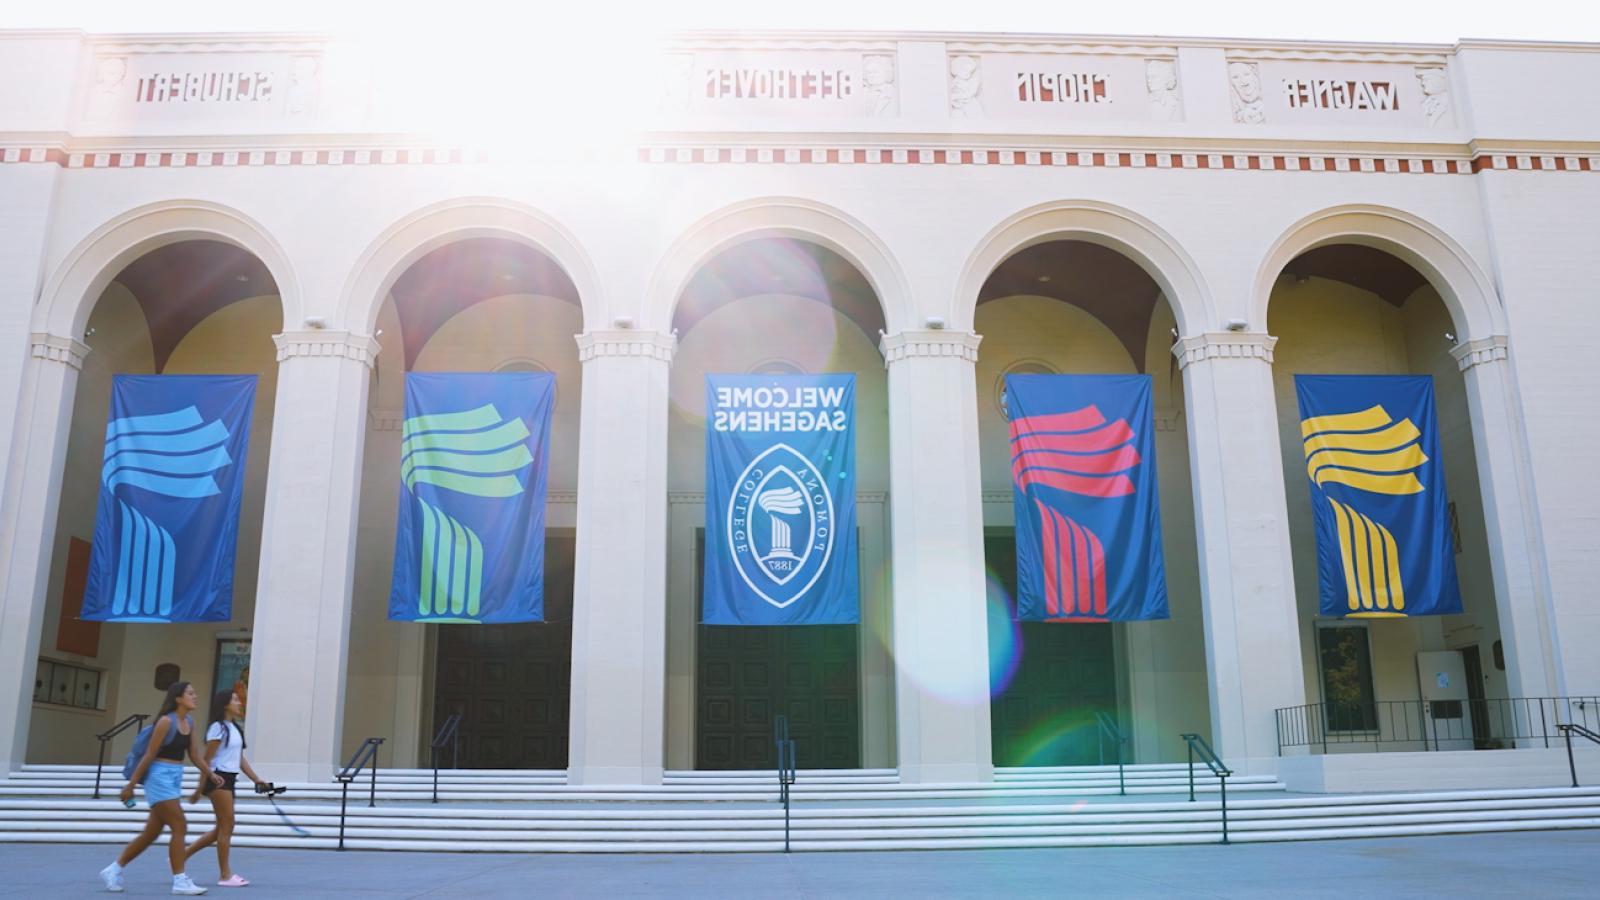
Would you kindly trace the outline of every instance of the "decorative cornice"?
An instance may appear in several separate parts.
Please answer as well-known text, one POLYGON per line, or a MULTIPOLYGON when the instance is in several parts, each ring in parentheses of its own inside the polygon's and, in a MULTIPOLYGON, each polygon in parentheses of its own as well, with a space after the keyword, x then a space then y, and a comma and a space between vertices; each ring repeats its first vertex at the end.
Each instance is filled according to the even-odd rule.
POLYGON ((1181 413, 1173 410, 1158 410, 1153 413, 1153 421, 1155 430, 1159 432, 1170 432, 1179 430, 1179 422, 1181 413))
POLYGON ((670 364, 675 353, 677 342, 676 336, 652 331, 613 330, 587 332, 574 336, 579 348, 580 362, 587 362, 598 357, 644 357, 670 364))
POLYGON ((380 346, 373 337, 345 331, 307 331, 287 332, 271 336, 278 349, 277 359, 280 363, 292 358, 336 357, 350 359, 361 363, 369 368, 374 366, 380 346))
POLYGON ((576 491, 559 492, 547 491, 546 496, 546 501, 547 505, 575 505, 577 502, 577 495, 576 491))
POLYGON ((369 429, 376 432, 398 432, 402 430, 404 417, 404 411, 402 407, 377 407, 369 406, 368 411, 369 429))
POLYGON ((1261 332, 1207 332, 1199 335, 1182 338, 1172 348, 1181 370, 1196 362, 1214 359, 1257 359, 1270 365, 1273 361, 1273 349, 1278 337, 1261 332))
POLYGON ((1451 355, 1455 357, 1462 372, 1481 364, 1509 360, 1508 337, 1504 335, 1493 335, 1486 338, 1471 341, 1458 345, 1450 350, 1451 355))
MULTIPOLYGON (((705 491, 673 491, 668 494, 669 505, 679 505, 704 504, 706 497, 705 491)), ((888 502, 888 493, 884 491, 857 491, 855 497, 856 503, 873 504, 882 504, 888 502)))
POLYGON ((32 357, 66 364, 75 370, 81 370, 85 358, 92 348, 77 340, 49 333, 31 333, 30 338, 30 353, 32 357))
POLYGON ((998 491, 990 490, 986 490, 981 492, 981 502, 986 504, 991 503, 1011 503, 1014 499, 1014 492, 1011 490, 998 491))
POLYGON ((879 346, 887 366, 904 359, 918 357, 955 357, 974 364, 977 360, 977 353, 982 337, 972 332, 941 330, 910 330, 882 335, 879 346))

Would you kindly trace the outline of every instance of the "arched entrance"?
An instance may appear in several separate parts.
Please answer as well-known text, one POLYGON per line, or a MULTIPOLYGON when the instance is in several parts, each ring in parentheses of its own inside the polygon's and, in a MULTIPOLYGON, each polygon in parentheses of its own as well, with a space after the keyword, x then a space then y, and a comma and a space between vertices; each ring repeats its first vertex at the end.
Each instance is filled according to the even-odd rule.
POLYGON ((773 767, 772 719, 787 714, 801 768, 849 768, 890 763, 893 683, 885 648, 890 640, 886 586, 881 576, 886 551, 887 395, 885 371, 874 341, 885 322, 877 296, 857 266, 836 251, 805 239, 752 236, 725 247, 694 270, 677 304, 673 321, 680 342, 672 368, 669 446, 668 768, 765 769, 773 767), (705 478, 705 376, 709 373, 791 374, 849 372, 856 374, 857 506, 861 580, 861 625, 763 627, 699 626, 705 478))

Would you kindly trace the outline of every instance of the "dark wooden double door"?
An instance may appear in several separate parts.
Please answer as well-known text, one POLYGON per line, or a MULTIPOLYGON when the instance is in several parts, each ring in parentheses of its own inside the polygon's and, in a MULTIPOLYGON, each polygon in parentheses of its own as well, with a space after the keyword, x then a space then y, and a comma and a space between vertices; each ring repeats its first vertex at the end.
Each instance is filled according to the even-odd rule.
MULTIPOLYGON (((995 766, 1093 765, 1101 762, 1099 732, 1095 712, 1117 713, 1116 675, 1111 625, 1106 623, 1015 623, 1016 545, 1014 534, 990 534, 985 537, 986 564, 990 574, 988 627, 991 665, 991 742, 995 766)), ((1106 743, 1107 761, 1114 760, 1112 746, 1106 743)))
MULTIPOLYGON (((568 761, 574 538, 548 535, 545 546, 544 622, 491 625, 438 625, 434 702, 434 730, 452 713, 462 713, 460 767, 467 768, 564 769, 568 761)), ((453 765, 448 750, 441 755, 441 765, 453 765)))

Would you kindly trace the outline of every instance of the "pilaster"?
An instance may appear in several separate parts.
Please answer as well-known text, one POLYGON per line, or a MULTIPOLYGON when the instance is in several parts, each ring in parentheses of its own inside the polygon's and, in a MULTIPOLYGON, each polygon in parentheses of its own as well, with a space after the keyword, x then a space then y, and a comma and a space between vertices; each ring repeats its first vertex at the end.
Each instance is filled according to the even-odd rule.
POLYGON ((980 336, 968 332, 925 330, 884 335, 880 343, 888 369, 890 432, 892 610, 899 774, 906 783, 992 781, 988 653, 975 367, 980 336))
POLYGON ((659 784, 665 768, 666 651, 667 429, 669 374, 676 338, 657 332, 621 330, 583 333, 576 338, 583 367, 576 530, 570 723, 569 784, 659 784))

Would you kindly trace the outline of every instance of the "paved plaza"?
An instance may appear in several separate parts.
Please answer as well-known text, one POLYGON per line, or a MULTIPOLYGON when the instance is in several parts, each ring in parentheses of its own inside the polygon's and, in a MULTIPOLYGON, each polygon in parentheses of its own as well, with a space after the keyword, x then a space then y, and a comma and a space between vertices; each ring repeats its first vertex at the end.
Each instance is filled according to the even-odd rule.
MULTIPOLYGON (((1593 862, 1600 853, 1600 830, 1238 845, 1049 850, 711 855, 531 855, 296 851, 241 848, 235 851, 236 867, 256 883, 242 892, 213 887, 210 896, 242 894, 244 898, 405 897, 759 897, 763 898, 916 897, 1331 897, 1593 897, 1597 891, 1593 862)), ((117 851, 109 845, 11 845, 0 845, 0 897, 77 897, 101 892, 96 873, 117 851)), ((169 887, 164 852, 158 847, 136 861, 128 873, 126 896, 166 896, 169 887)), ((202 885, 215 883, 214 859, 203 859, 189 870, 202 885)))

